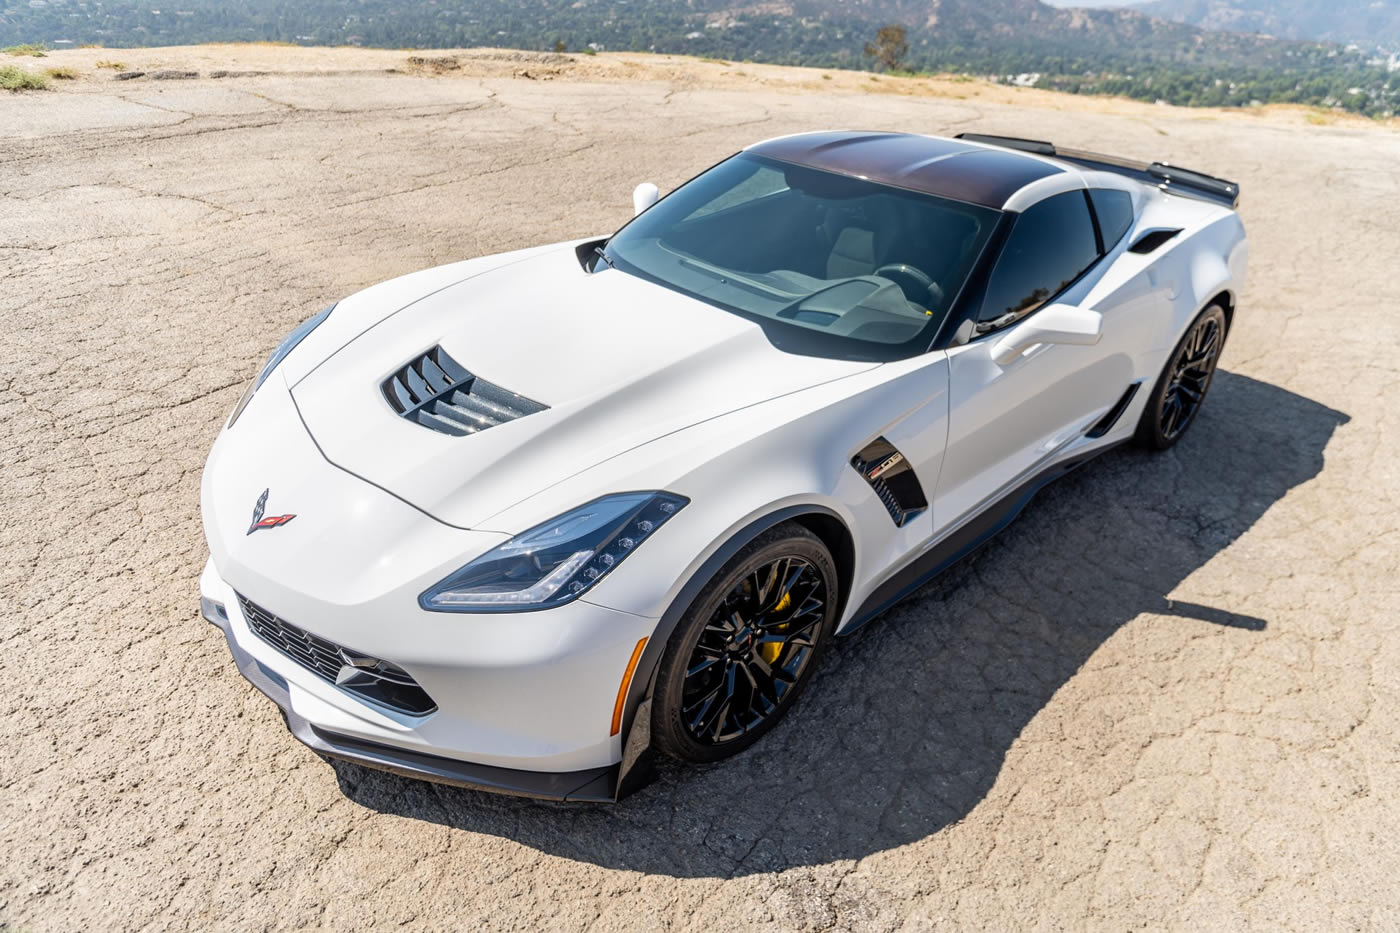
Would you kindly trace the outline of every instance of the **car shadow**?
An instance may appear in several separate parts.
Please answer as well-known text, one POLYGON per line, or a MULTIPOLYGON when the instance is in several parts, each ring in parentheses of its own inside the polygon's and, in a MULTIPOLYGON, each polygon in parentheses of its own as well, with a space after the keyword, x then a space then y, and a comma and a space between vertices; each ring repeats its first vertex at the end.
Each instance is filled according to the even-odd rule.
POLYGON ((1155 637, 1184 643, 1210 625, 1260 632, 1268 621, 1217 607, 1167 599, 1178 584, 1241 536, 1291 489, 1319 475, 1329 439, 1348 416, 1279 387, 1228 372, 1219 372, 1206 410, 1174 450, 1157 457, 1126 448, 1111 452, 1043 491, 1015 524, 989 544, 852 637, 838 640, 793 715, 750 751, 705 769, 661 764, 656 782, 614 806, 541 803, 423 783, 341 762, 331 763, 346 797, 375 810, 509 839, 551 854, 615 868, 681 877, 726 877, 858 858, 927 837, 969 814, 996 781, 1008 750, 1030 721, 1118 628, 1150 612, 1155 637))

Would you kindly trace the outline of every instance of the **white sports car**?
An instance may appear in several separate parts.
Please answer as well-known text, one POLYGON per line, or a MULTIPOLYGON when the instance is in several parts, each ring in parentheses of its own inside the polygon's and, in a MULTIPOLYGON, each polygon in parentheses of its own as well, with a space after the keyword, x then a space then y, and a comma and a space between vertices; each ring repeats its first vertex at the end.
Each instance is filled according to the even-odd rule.
POLYGON ((1235 312, 1248 257, 1234 183, 1161 164, 1144 165, 1007 137, 822 132, 767 140, 717 164, 658 201, 655 186, 638 186, 635 218, 613 235, 450 264, 373 286, 310 318, 277 346, 215 441, 202 480, 202 512, 211 555, 201 580, 203 615, 223 630, 241 672, 281 707, 293 735, 320 753, 429 780, 549 798, 611 801, 644 781, 650 748, 688 762, 715 761, 750 746, 791 708, 833 637, 856 629, 1005 526, 1041 486, 1122 441, 1167 449, 1197 418, 1235 312))

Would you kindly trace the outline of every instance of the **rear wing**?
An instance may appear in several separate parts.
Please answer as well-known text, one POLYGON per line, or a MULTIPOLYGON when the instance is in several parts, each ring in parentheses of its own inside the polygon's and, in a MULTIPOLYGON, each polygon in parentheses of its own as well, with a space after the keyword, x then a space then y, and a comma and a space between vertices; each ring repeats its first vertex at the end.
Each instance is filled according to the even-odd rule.
POLYGON ((1238 207, 1240 193, 1239 184, 1200 172, 1173 166, 1160 162, 1144 163, 1096 153, 1057 147, 1051 142, 974 133, 959 133, 957 139, 1011 149, 1054 158, 1095 170, 1112 172, 1160 188, 1165 191, 1215 201, 1233 209, 1238 207))

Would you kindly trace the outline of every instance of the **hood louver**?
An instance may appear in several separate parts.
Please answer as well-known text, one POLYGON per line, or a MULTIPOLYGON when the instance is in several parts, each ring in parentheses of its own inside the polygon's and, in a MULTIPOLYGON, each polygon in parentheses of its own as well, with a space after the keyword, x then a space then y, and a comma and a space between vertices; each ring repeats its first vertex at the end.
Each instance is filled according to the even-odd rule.
POLYGON ((547 406, 515 394, 475 376, 450 357, 442 347, 435 346, 400 369, 382 383, 383 394, 392 408, 402 416, 434 430, 454 436, 465 436, 536 412, 547 410, 547 406))

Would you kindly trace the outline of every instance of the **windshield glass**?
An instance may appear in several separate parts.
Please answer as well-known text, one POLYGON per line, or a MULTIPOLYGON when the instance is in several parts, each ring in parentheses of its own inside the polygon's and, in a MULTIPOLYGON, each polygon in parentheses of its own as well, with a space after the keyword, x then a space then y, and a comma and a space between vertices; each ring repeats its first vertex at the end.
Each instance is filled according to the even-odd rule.
POLYGON ((689 182, 632 221, 607 243, 605 258, 617 268, 759 322, 778 346, 796 352, 852 359, 894 360, 924 352, 977 260, 999 216, 995 210, 740 153, 689 182))

